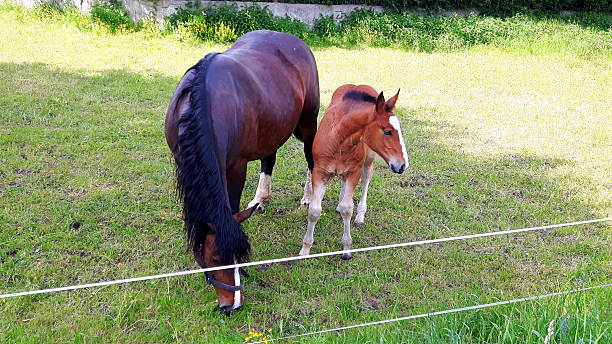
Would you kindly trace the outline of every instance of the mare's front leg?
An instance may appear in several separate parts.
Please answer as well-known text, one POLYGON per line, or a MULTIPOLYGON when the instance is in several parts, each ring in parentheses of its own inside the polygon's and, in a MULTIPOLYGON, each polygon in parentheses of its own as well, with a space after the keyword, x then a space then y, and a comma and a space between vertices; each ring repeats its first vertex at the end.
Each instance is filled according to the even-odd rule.
POLYGON ((304 191, 303 196, 300 202, 300 208, 304 209, 305 208, 310 204, 312 196, 313 189, 312 184, 312 174, 310 168, 307 172, 306 181, 304 187, 304 191))
MULTIPOLYGON (((343 246, 343 250, 350 250, 352 247, 352 239, 350 231, 350 224, 353 212, 354 205, 353 198, 354 191, 361 175, 359 171, 343 177, 342 186, 343 194, 342 192, 342 197, 336 209, 342 218, 344 227, 342 239, 343 246)), ((352 253, 342 253, 342 259, 347 260, 352 258, 352 253)))
POLYGON ((276 153, 275 153, 260 160, 261 162, 261 171, 258 185, 256 193, 252 201, 248 205, 248 209, 258 204, 257 210, 263 213, 264 207, 264 203, 268 204, 271 198, 271 177, 273 169, 275 164, 276 158, 276 153))
POLYGON ((329 176, 323 175, 320 171, 315 168, 313 171, 312 178, 313 191, 308 210, 307 223, 307 230, 303 240, 303 245, 299 255, 310 255, 310 250, 314 242, 314 234, 315 226, 321 215, 322 209, 321 205, 325 191, 327 187, 329 176))
POLYGON ((243 159, 237 159, 230 164, 226 171, 226 186, 227 188, 230 206, 234 214, 240 212, 240 202, 241 196, 245 182, 247 169, 247 161, 243 159))
POLYGON ((357 210, 357 214, 355 219, 355 223, 359 225, 364 223, 366 210, 367 210, 367 201, 369 184, 371 180, 373 174, 373 170, 374 166, 373 163, 376 157, 376 152, 369 150, 363 165, 362 172, 361 183, 362 181, 362 192, 360 200, 358 204, 357 210))

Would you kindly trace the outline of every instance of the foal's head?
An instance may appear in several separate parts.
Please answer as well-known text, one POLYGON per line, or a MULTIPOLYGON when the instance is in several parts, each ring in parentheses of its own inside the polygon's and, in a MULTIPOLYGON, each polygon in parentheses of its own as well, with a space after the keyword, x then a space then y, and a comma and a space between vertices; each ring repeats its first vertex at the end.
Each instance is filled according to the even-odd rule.
POLYGON ((408 159, 399 120, 393 112, 400 91, 386 102, 382 91, 377 97, 373 120, 366 128, 364 135, 366 145, 383 158, 393 172, 400 174, 404 172, 408 165, 408 159))

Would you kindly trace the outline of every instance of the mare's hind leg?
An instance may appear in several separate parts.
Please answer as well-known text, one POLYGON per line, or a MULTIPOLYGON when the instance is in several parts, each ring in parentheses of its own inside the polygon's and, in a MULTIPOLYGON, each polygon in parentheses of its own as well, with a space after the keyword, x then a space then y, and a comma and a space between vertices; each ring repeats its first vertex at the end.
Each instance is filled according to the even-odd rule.
POLYGON ((261 162, 261 171, 258 185, 256 193, 252 201, 248 204, 248 208, 252 208, 255 204, 259 204, 257 208, 258 211, 263 212, 264 208, 263 205, 269 203, 271 196, 271 177, 273 169, 276 159, 276 153, 275 153, 260 160, 261 162))
POLYGON ((306 208, 311 201, 313 192, 312 173, 314 166, 314 159, 312 151, 313 144, 317 129, 317 125, 318 107, 314 113, 302 114, 300 121, 294 133, 297 138, 304 142, 304 152, 308 167, 307 175, 304 187, 304 192, 303 197, 300 202, 302 208, 306 208))
MULTIPOLYGON (((343 190, 342 198, 337 207, 336 210, 341 216, 343 221, 343 237, 342 235, 343 250, 350 250, 352 247, 352 239, 350 231, 350 224, 354 206, 353 196, 356 185, 358 183, 361 173, 357 171, 343 180, 343 190)), ((348 260, 352 258, 352 253, 343 253, 341 259, 348 260)))
POLYGON ((307 226, 307 230, 303 240, 303 245, 299 255, 310 255, 310 250, 314 242, 314 234, 315 226, 321 215, 322 210, 321 205, 325 191, 326 190, 329 177, 324 175, 316 170, 313 170, 313 189, 312 198, 308 209, 307 226))
POLYGON ((374 165, 373 165, 376 155, 375 151, 369 150, 363 165, 362 172, 361 183, 362 181, 362 194, 357 209, 357 214, 355 219, 355 223, 359 225, 364 223, 366 210, 367 210, 367 201, 369 184, 372 178, 374 165))

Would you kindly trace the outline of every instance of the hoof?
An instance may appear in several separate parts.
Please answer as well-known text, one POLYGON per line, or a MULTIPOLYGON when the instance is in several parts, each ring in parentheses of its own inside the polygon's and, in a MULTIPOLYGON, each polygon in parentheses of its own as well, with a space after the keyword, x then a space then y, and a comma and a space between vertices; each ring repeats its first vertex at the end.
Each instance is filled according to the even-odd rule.
POLYGON ((341 259, 345 260, 349 260, 352 259, 352 254, 350 253, 345 253, 341 255, 341 259))
POLYGON ((308 249, 302 248, 300 252, 299 253, 300 256, 305 256, 310 255, 310 249, 308 249))
POLYGON ((355 220, 354 224, 358 226, 360 226, 364 225, 364 219, 355 219, 355 220))
POLYGON ((224 306, 222 307, 217 307, 217 310, 222 314, 226 316, 230 316, 235 312, 236 312, 238 308, 234 308, 231 306, 224 306))
POLYGON ((250 208, 256 205, 257 203, 257 207, 255 211, 257 213, 264 213, 264 207, 262 202, 257 202, 253 201, 248 204, 247 208, 250 208))
POLYGON ((303 209, 307 209, 311 201, 309 197, 303 197, 300 201, 300 208, 303 209))

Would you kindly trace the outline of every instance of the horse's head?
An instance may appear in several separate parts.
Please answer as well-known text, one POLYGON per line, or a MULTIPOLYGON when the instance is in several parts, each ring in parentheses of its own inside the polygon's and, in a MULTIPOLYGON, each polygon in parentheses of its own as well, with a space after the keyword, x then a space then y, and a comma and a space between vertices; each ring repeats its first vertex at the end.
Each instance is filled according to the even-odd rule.
MULTIPOLYGON (((233 269, 219 270, 206 273, 207 282, 212 285, 215 289, 220 310, 224 312, 230 312, 241 307, 244 297, 242 291, 241 274, 246 276, 246 272, 238 267, 233 269)), ((202 252, 195 253, 196 259, 201 266, 208 268, 234 264, 238 263, 240 259, 236 257, 232 258, 223 258, 222 249, 217 245, 223 241, 217 240, 216 224, 209 224, 211 231, 206 236, 202 246, 202 252)), ((258 204, 250 208, 241 212, 234 214, 233 218, 236 222, 241 223, 252 215, 256 211, 258 204)))
POLYGON ((401 175, 408 166, 408 159, 399 120, 393 112, 400 91, 386 102, 382 91, 377 97, 374 115, 374 119, 367 127, 364 136, 366 145, 383 158, 393 172, 401 175))

